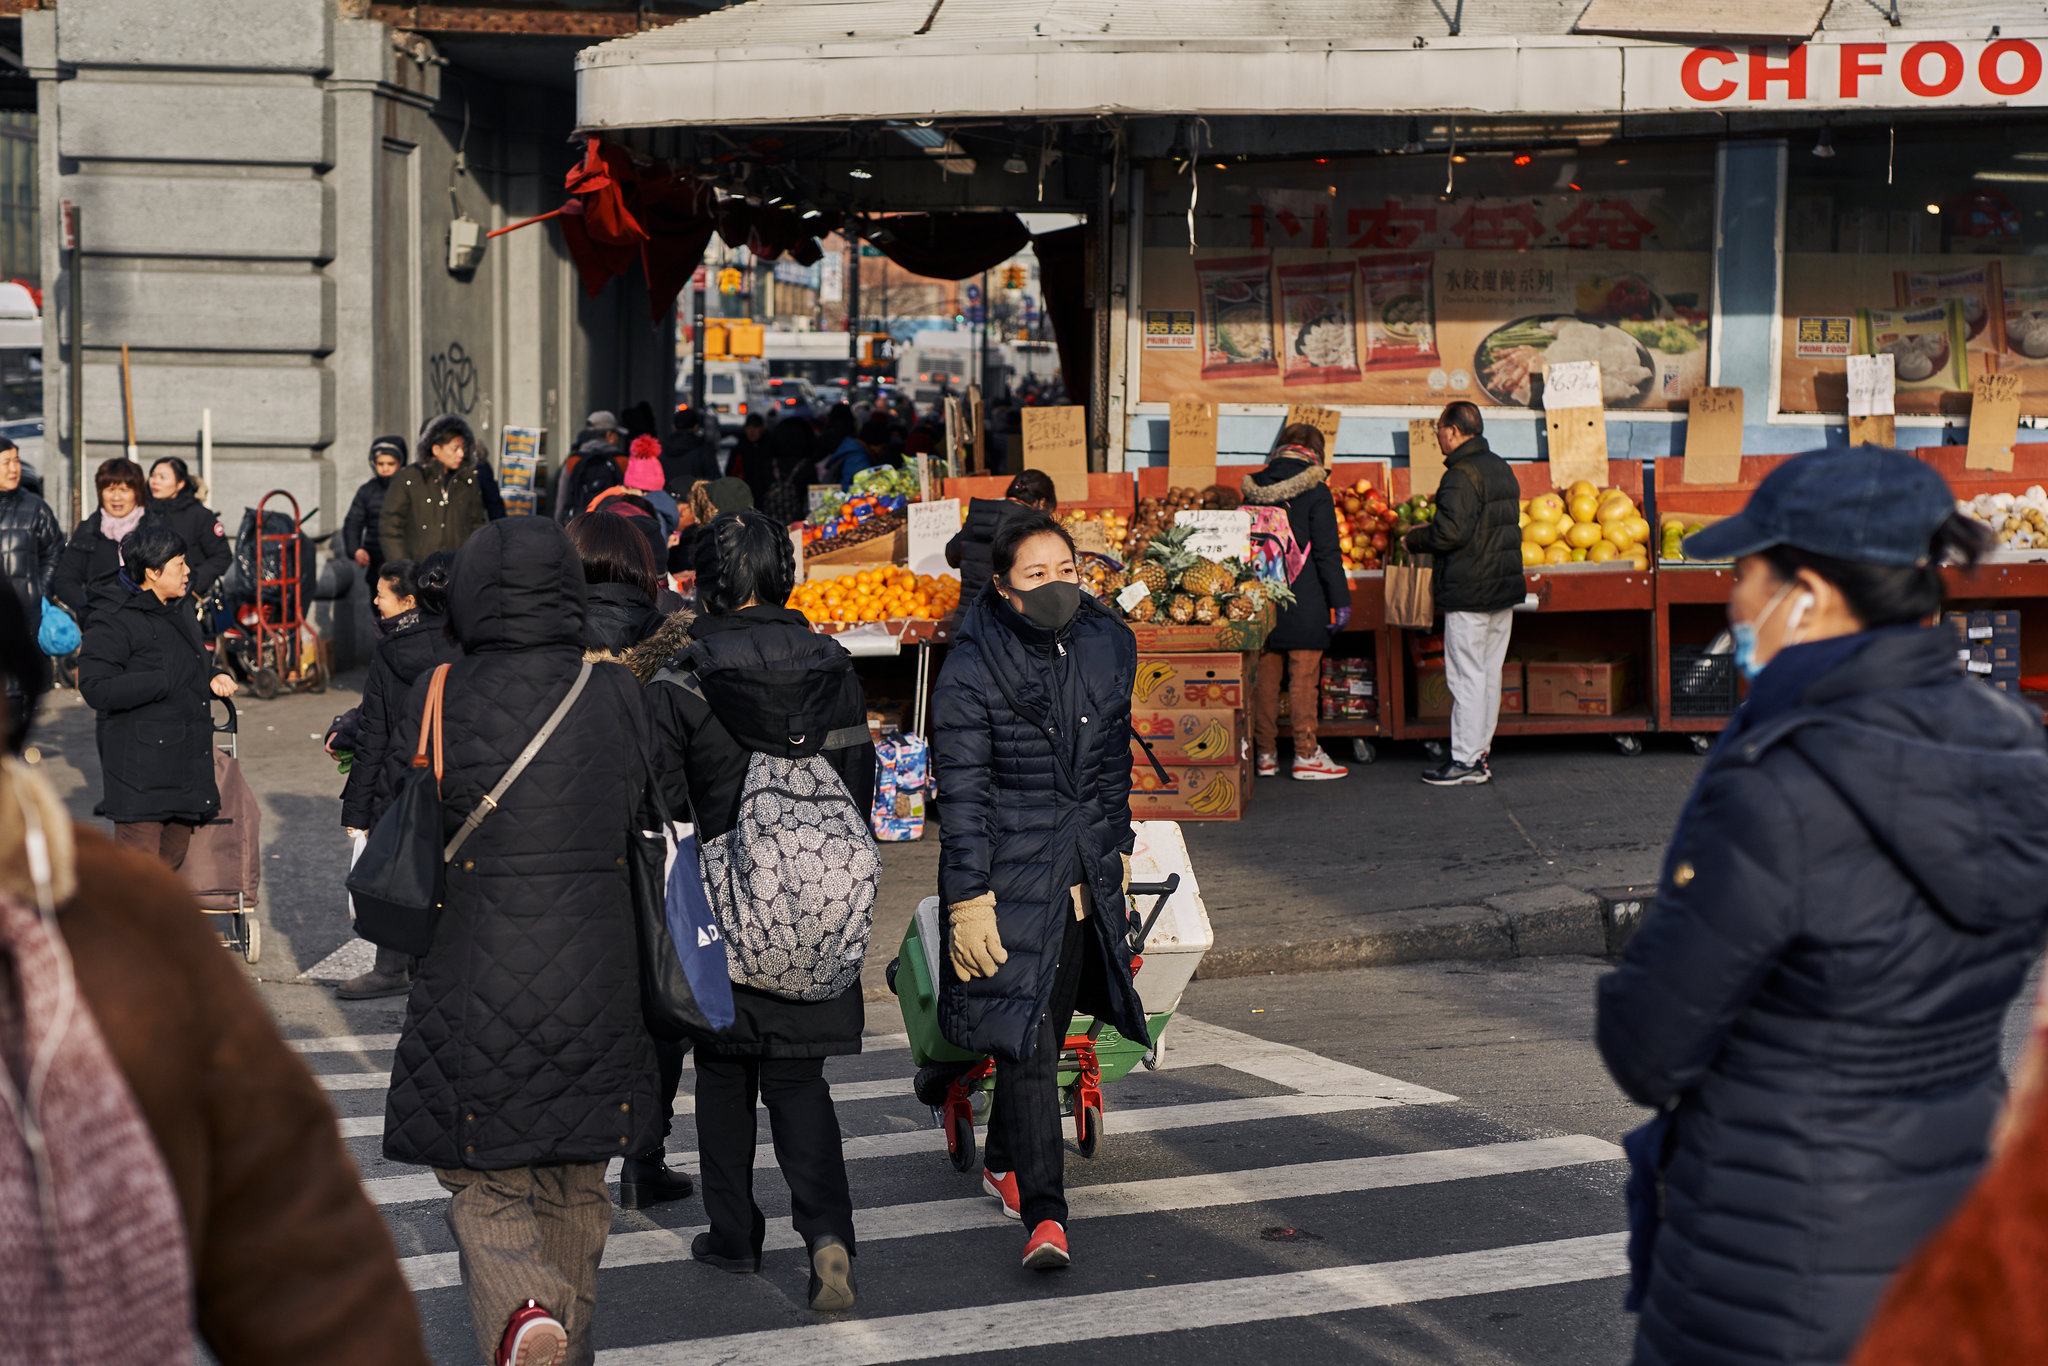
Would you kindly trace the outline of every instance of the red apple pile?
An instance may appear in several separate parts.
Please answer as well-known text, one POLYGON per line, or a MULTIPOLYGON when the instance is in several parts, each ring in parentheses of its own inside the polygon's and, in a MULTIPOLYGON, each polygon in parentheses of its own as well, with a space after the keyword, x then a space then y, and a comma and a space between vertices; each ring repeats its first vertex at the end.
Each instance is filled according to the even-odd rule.
POLYGON ((1339 532, 1339 544, 1346 570, 1373 570, 1382 567, 1397 517, 1381 492, 1370 480, 1360 479, 1354 487, 1332 486, 1339 532))

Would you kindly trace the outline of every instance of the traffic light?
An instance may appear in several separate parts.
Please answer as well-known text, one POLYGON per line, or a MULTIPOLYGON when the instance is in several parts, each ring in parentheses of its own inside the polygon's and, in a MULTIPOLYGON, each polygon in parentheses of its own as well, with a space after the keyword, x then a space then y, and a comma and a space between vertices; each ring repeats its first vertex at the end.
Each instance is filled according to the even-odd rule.
POLYGON ((758 323, 734 322, 726 326, 728 354, 735 359, 750 358, 760 358, 764 353, 764 326, 758 323))
POLYGON ((712 323, 705 326, 704 353, 707 359, 724 359, 728 353, 728 328, 722 324, 712 323))
POLYGON ((1015 290, 1024 288, 1026 281, 1026 270, 1020 265, 1012 265, 1005 268, 1003 279, 1003 286, 1007 289, 1015 290))
POLYGON ((741 293, 744 280, 743 272, 735 266, 726 266, 718 273, 718 289, 721 294, 734 295, 741 293))

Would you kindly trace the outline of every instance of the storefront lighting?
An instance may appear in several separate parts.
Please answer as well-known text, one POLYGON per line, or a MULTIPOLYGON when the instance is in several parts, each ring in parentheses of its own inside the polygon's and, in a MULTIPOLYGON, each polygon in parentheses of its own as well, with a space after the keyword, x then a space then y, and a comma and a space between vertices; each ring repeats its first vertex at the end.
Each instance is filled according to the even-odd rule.
POLYGON ((858 163, 848 172, 851 179, 864 181, 874 178, 874 172, 864 163, 858 163))
POLYGON ((1972 178, 1976 181, 1994 183, 2029 184, 2048 183, 2048 171, 2010 170, 1981 170, 1974 173, 1972 178))
POLYGON ((1468 160, 1467 156, 1463 154, 1453 154, 1450 159, 1452 163, 1460 165, 1466 164, 1468 160))
POLYGON ((1005 173, 1015 175, 1026 174, 1029 168, 1025 160, 1020 153, 1014 152, 1003 163, 1002 168, 1005 173))
POLYGON ((1832 144, 1831 128, 1823 127, 1819 134, 1811 153, 1815 158, 1830 159, 1835 156, 1836 152, 1832 144))
POLYGON ((1511 164, 1517 167, 1525 167, 1531 165, 1534 159, 1532 155, 1525 153, 1515 154, 1512 160, 1511 164))
POLYGON ((1931 203, 1925 206, 1927 212, 1931 215, 1938 215, 1940 212, 1940 205, 1931 203))
POLYGON ((1569 183, 1568 188, 1576 192, 1581 192, 1581 186, 1576 183, 1569 183))

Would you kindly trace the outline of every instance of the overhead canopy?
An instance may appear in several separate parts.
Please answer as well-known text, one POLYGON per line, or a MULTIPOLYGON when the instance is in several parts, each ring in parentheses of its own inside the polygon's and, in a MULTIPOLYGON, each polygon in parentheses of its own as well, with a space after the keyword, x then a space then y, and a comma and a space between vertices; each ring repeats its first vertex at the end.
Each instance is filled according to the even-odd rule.
MULTIPOLYGON (((750 0, 687 21, 587 48, 578 55, 579 124, 587 130, 907 119, 1054 118, 1130 113, 1349 115, 1417 111, 1549 114, 1697 109, 1717 102, 1688 95, 1675 67, 1685 50, 1665 43, 1574 32, 1588 5, 1551 0, 1117 0, 750 0)), ((2048 35, 2039 15, 2022 29, 2010 0, 1899 0, 1899 29, 1872 0, 1764 0, 1793 20, 1764 23, 1763 37, 1811 31, 1816 42, 1888 42, 1942 35, 1982 42, 1997 23, 2006 38, 2048 35)), ((1640 9, 1719 17, 1701 41, 1756 28, 1749 0, 1656 1, 1640 9)), ((1596 24, 1611 6, 1592 0, 1596 24)))

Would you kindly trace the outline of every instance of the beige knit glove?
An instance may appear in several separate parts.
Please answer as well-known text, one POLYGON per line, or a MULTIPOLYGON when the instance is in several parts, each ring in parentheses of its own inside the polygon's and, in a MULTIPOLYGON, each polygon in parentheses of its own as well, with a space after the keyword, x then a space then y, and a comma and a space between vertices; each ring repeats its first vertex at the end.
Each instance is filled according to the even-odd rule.
POLYGON ((951 961, 957 977, 963 981, 978 977, 993 977, 1008 956, 1000 941, 995 911, 996 899, 992 893, 984 893, 968 901, 952 904, 949 908, 949 924, 952 932, 951 961))
POLYGON ((1120 854, 1122 865, 1122 885, 1121 890, 1127 897, 1132 881, 1132 862, 1131 855, 1127 853, 1120 854))

